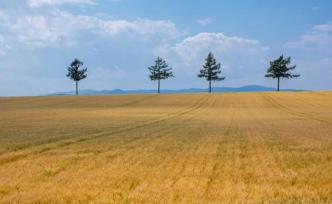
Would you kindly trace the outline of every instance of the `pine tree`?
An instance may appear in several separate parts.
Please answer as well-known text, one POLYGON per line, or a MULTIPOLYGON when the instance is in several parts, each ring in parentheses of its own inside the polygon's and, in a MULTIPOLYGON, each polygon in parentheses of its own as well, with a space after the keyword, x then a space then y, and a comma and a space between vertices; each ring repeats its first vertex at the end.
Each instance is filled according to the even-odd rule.
POLYGON ((173 72, 172 74, 172 69, 166 62, 166 61, 159 57, 157 57, 155 61, 155 65, 149 67, 150 74, 149 76, 151 81, 158 81, 158 95, 160 92, 160 80, 168 79, 170 77, 174 77, 173 72))
POLYGON ((205 65, 204 63, 203 67, 198 75, 199 78, 205 78, 209 83, 209 93, 211 93, 211 82, 214 81, 221 81, 225 79, 225 77, 221 77, 221 71, 220 67, 221 67, 220 63, 217 64, 213 54, 210 52, 205 60, 205 65))
POLYGON ((87 68, 79 69, 84 65, 82 64, 84 63, 77 59, 75 59, 68 68, 68 73, 69 74, 65 75, 74 81, 75 81, 76 85, 76 95, 78 95, 78 82, 81 80, 86 78, 87 76, 86 71, 87 73, 87 68))
POLYGON ((282 55, 278 58, 270 62, 270 66, 267 71, 267 73, 265 76, 265 77, 270 78, 277 79, 277 91, 281 90, 280 89, 280 79, 283 78, 289 79, 290 78, 296 78, 300 76, 299 74, 294 74, 290 73, 290 70, 294 70, 296 67, 296 65, 292 66, 288 66, 291 62, 291 57, 284 58, 284 56, 282 55))

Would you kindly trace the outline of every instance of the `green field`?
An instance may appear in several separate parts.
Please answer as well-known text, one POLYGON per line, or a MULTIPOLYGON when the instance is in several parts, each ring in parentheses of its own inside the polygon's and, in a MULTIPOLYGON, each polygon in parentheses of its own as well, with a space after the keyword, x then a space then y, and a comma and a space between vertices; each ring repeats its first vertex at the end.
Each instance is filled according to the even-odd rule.
POLYGON ((285 92, 283 93, 249 93, 134 95, 88 96, 24 97, 0 98, 0 203, 190 203, 241 203, 245 202, 290 203, 332 203, 332 92, 285 92))

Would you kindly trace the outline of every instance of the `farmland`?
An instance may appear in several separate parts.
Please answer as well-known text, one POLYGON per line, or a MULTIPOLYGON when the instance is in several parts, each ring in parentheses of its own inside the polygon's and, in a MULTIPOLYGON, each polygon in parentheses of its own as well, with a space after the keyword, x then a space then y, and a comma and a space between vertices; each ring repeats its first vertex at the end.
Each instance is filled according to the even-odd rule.
POLYGON ((0 203, 146 203, 218 203, 241 202, 269 202, 273 203, 298 202, 332 203, 332 92, 295 92, 273 93, 259 93, 189 94, 89 96, 64 96, 0 98, 0 203))

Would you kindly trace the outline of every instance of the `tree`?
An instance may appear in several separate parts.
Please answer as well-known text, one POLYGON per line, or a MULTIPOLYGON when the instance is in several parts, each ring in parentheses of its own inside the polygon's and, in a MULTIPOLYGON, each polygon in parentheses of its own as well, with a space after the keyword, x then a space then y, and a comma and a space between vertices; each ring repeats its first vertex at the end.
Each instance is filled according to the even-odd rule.
POLYGON ((158 81, 158 95, 160 92, 160 80, 168 79, 170 77, 174 77, 173 73, 172 72, 172 68, 167 64, 165 60, 158 56, 155 61, 155 63, 154 65, 149 67, 150 74, 149 76, 150 80, 154 81, 158 81))
POLYGON ((68 68, 68 74, 65 76, 70 77, 71 80, 75 81, 76 85, 76 95, 78 95, 78 82, 81 80, 86 78, 87 76, 86 71, 87 73, 87 68, 79 69, 84 65, 82 64, 84 63, 77 59, 75 59, 68 68))
POLYGON ((291 57, 284 58, 284 57, 282 54, 280 57, 270 62, 270 66, 267 71, 267 73, 265 76, 265 77, 270 78, 277 79, 277 91, 281 90, 280 89, 280 79, 283 78, 289 79, 290 78, 296 78, 300 76, 299 74, 294 74, 290 73, 290 71, 295 69, 296 67, 296 65, 292 66, 288 66, 291 62, 291 57))
POLYGON ((205 65, 204 63, 203 67, 198 75, 199 78, 205 78, 209 83, 209 93, 211 93, 211 82, 214 81, 221 81, 225 79, 225 77, 221 77, 221 71, 220 67, 221 67, 220 63, 217 64, 213 54, 210 52, 205 60, 205 65))

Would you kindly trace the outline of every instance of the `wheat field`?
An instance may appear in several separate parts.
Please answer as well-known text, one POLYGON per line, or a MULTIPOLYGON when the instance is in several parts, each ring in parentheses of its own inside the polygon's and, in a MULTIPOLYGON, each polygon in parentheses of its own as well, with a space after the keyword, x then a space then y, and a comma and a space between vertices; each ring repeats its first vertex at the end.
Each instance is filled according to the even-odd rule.
POLYGON ((0 203, 264 203, 332 203, 332 92, 296 92, 270 93, 259 93, 185 94, 145 95, 24 97, 0 98, 0 203))

